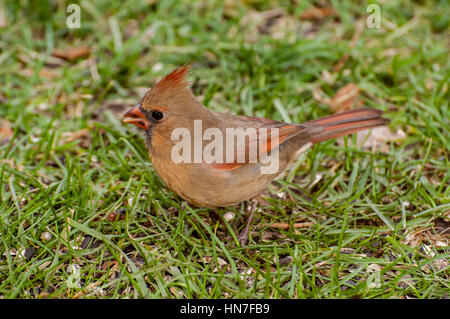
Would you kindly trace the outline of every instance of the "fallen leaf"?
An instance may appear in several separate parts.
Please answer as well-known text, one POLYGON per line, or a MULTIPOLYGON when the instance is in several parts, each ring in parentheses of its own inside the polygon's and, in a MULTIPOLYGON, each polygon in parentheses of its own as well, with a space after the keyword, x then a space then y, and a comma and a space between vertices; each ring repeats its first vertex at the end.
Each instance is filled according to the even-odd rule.
POLYGON ((211 256, 203 256, 197 260, 199 261, 197 262, 205 263, 203 264, 208 264, 212 262, 213 261, 213 257, 211 256))
POLYGON ((89 136, 89 129, 85 128, 77 131, 71 132, 66 132, 62 133, 62 137, 64 138, 64 142, 65 144, 81 138, 84 137, 89 136))
POLYGON ((8 20, 7 18, 6 9, 2 1, 2 4, 0 6, 0 28, 4 28, 4 27, 8 26, 8 20))
POLYGON ((302 222, 300 223, 294 223, 294 225, 293 225, 295 229, 299 228, 303 228, 308 227, 315 225, 315 223, 313 222, 302 222))
POLYGON ((13 131, 11 128, 11 123, 8 121, 4 119, 0 121, 0 141, 5 140, 9 140, 11 139, 13 135, 13 131))
POLYGON ((126 213, 125 215, 126 210, 124 209, 120 209, 113 211, 106 215, 106 219, 111 222, 116 221, 120 221, 125 219, 126 217, 126 213))
POLYGON ((55 68, 62 67, 66 62, 64 59, 52 56, 47 56, 47 58, 45 62, 45 66, 46 66, 50 68, 55 68))
POLYGON ((21 75, 27 77, 33 76, 34 72, 34 70, 28 69, 22 69, 24 70, 20 70, 19 73, 21 75))
MULTIPOLYGON (((54 78, 58 76, 58 74, 53 71, 52 71, 48 69, 44 68, 39 71, 38 76, 41 78, 45 78, 49 79, 54 78)), ((35 71, 31 69, 23 69, 19 71, 19 74, 25 77, 30 77, 34 75, 35 73, 35 71)))
POLYGON ((407 232, 402 243, 411 247, 417 247, 420 243, 420 239, 417 235, 417 233, 411 230, 407 232))
POLYGON ((324 70, 321 72, 321 76, 328 85, 333 85, 335 82, 335 78, 328 70, 324 70))
POLYGON ((109 269, 110 269, 111 272, 118 269, 118 262, 116 260, 112 261, 106 260, 102 263, 101 268, 104 272, 105 271, 109 269))
POLYGON ((75 48, 71 47, 73 48, 67 48, 63 50, 59 49, 54 49, 52 55, 56 57, 71 61, 79 58, 83 58, 89 56, 90 54, 90 47, 83 47, 75 48))
POLYGON ((44 299, 48 297, 49 295, 49 293, 43 291, 43 292, 40 293, 39 296, 40 299, 44 299))
POLYGON ((259 25, 269 20, 271 20, 279 18, 285 15, 285 10, 281 9, 272 9, 274 10, 262 11, 250 10, 240 21, 240 26, 245 27, 249 25, 254 23, 259 25))
POLYGON ((241 19, 240 25, 244 30, 244 36, 248 42, 257 42, 261 34, 265 34, 275 39, 283 39, 290 35, 288 41, 293 40, 292 35, 294 35, 299 23, 290 15, 286 14, 285 9, 275 9, 261 12, 260 11, 252 10, 241 19))
POLYGON ((438 240, 439 241, 436 241, 435 245, 438 247, 447 247, 448 245, 446 242, 438 240))
POLYGON ((331 98, 322 98, 322 91, 318 88, 314 89, 312 93, 314 98, 318 101, 322 103, 330 106, 332 110, 337 111, 341 111, 350 110, 354 106, 361 106, 363 101, 357 101, 360 94, 359 88, 356 84, 352 83, 348 83, 348 84, 338 90, 335 95, 331 98))
MULTIPOLYGON (((288 223, 280 222, 278 223, 274 223, 267 225, 270 228, 290 229, 290 225, 288 223)), ((314 223, 312 222, 302 222, 300 223, 294 223, 293 226, 295 229, 300 228, 309 227, 314 225, 314 223)))
MULTIPOLYGON (((382 152, 389 152, 389 146, 385 143, 391 141, 396 141, 402 139, 406 137, 406 133, 399 128, 396 132, 392 132, 388 126, 383 126, 381 127, 374 128, 370 131, 363 131, 355 133, 357 135, 356 142, 359 147, 365 149, 373 149, 371 150, 379 149, 383 144, 385 147, 379 150, 382 152)), ((343 146, 345 145, 344 138, 342 137, 337 140, 338 145, 343 146)))
POLYGON ((330 106, 335 111, 340 111, 347 110, 351 109, 355 102, 358 97, 359 97, 360 91, 357 85, 353 83, 349 83, 337 91, 334 97, 332 98, 330 106))
POLYGON ((315 7, 306 10, 301 13, 300 16, 301 19, 322 19, 331 16, 335 14, 335 10, 332 8, 328 8, 324 7, 320 8, 315 7))
POLYGON ((56 73, 47 69, 41 69, 39 72, 39 77, 44 78, 54 78, 58 76, 56 73))
POLYGON ((226 212, 223 216, 226 221, 229 222, 235 217, 235 213, 231 211, 227 211, 229 212, 226 212))

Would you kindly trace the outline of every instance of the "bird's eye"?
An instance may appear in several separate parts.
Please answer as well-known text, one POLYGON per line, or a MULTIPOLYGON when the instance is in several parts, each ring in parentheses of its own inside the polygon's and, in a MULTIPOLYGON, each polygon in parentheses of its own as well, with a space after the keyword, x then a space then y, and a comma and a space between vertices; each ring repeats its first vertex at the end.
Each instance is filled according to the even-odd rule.
POLYGON ((154 109, 151 113, 151 115, 154 120, 158 120, 158 121, 162 119, 164 115, 161 111, 155 110, 154 109))

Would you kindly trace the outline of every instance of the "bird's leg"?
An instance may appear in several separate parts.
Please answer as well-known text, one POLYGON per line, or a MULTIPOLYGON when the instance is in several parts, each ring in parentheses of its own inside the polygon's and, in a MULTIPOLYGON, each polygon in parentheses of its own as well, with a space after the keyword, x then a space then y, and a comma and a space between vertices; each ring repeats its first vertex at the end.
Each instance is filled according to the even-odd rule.
POLYGON ((239 234, 237 238, 241 246, 245 246, 247 244, 248 240, 250 226, 252 222, 254 215, 255 212, 257 208, 257 201, 253 199, 251 202, 251 206, 250 213, 248 217, 246 225, 243 231, 239 234))

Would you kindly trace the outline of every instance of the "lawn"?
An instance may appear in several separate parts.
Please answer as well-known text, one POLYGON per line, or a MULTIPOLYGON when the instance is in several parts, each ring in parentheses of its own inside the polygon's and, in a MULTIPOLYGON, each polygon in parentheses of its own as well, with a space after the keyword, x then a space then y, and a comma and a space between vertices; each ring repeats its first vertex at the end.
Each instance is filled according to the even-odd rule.
POLYGON ((447 298, 450 290, 450 167, 449 163, 450 91, 450 5, 448 1, 344 1, 330 0, 302 1, 214 1, 137 0, 121 1, 74 1, 80 8, 80 28, 69 28, 76 19, 66 1, 10 1, 0 2, 0 298, 447 298), (139 101, 148 88, 176 67, 188 62, 192 66, 189 78, 194 94, 209 108, 216 111, 301 123, 350 108, 371 107, 383 110, 391 121, 388 128, 317 144, 300 158, 292 170, 256 198, 258 205, 247 246, 240 246, 236 236, 245 226, 248 203, 214 210, 194 208, 168 189, 152 168, 141 131, 120 121, 125 110, 139 101), (380 5, 379 25, 367 8, 372 3, 380 5))

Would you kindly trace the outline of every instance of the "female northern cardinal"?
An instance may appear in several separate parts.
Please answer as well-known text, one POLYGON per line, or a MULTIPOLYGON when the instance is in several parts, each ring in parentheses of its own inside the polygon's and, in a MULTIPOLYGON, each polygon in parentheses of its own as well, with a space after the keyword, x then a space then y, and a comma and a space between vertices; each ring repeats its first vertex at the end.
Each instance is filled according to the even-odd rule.
MULTIPOLYGON (((145 130, 146 145, 155 170, 167 185, 172 190, 190 203, 200 207, 222 207, 238 203, 251 198, 259 193, 278 176, 287 169, 288 165, 295 161, 300 153, 315 143, 363 130, 385 125, 389 120, 381 117, 382 111, 368 108, 353 110, 336 114, 301 124, 289 124, 269 119, 243 116, 238 116, 210 111, 196 99, 185 80, 190 66, 183 66, 176 69, 157 83, 144 97, 138 105, 125 113, 123 121, 134 124, 145 130), (201 134, 201 150, 205 149, 212 139, 211 133, 208 140, 204 135, 208 129, 214 129, 216 139, 219 132, 225 136, 216 146, 225 145, 226 134, 229 129, 252 129, 257 133, 256 138, 249 135, 232 149, 232 160, 210 162, 203 160, 201 154, 197 157, 197 161, 184 161, 174 160, 174 148, 181 139, 173 134, 176 129, 185 129, 179 132, 192 133, 187 139, 187 143, 183 153, 195 153, 195 135, 201 134), (263 169, 268 163, 263 161, 263 156, 277 153, 276 170, 268 173, 263 173, 263 169), (251 160, 250 151, 257 149, 256 159, 251 160), (276 128, 275 138, 268 132, 276 128), (257 143, 260 148, 253 148, 257 143)), ((247 233, 249 222, 246 228, 247 233)))

